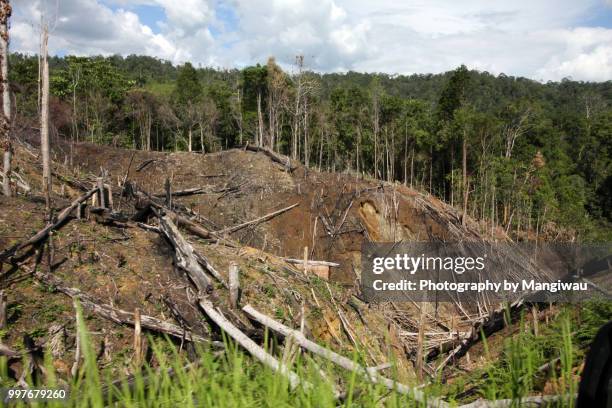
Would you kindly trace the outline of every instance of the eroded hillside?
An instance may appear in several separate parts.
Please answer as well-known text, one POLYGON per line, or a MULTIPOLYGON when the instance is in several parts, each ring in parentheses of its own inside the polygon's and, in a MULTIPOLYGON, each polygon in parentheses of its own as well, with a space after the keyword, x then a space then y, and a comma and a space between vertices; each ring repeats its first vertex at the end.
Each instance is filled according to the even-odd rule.
MULTIPOLYGON (((346 356, 357 350, 364 353, 364 365, 377 366, 391 362, 401 381, 413 382, 418 330, 421 322, 426 326, 423 348, 430 363, 424 369, 432 375, 448 363, 447 357, 439 367, 435 359, 441 352, 460 357, 459 350, 490 322, 498 324, 499 310, 475 311, 459 309, 455 304, 438 304, 425 311, 416 303, 365 304, 359 294, 360 251, 363 241, 478 240, 487 237, 504 240, 504 234, 467 218, 464 223, 455 209, 430 196, 401 185, 376 182, 350 174, 330 174, 298 166, 293 171, 262 153, 236 149, 212 154, 144 152, 81 144, 55 151, 53 205, 55 217, 76 198, 95 187, 98 176, 111 189, 106 211, 90 199, 79 220, 75 210, 62 226, 54 229, 44 243, 10 251, 45 226, 45 204, 39 189, 40 172, 36 150, 25 143, 18 148, 16 171, 31 186, 31 192, 2 200, 0 247, 3 257, 2 287, 8 294, 9 329, 3 342, 16 349, 40 350, 53 343, 53 365, 68 379, 74 360, 76 337, 73 300, 83 298, 99 363, 119 372, 130 372, 134 358, 132 336, 135 311, 159 322, 170 322, 176 329, 172 335, 190 352, 189 340, 197 338, 207 342, 220 340, 219 331, 202 316, 192 277, 181 265, 172 244, 164 237, 159 222, 165 211, 199 258, 219 272, 207 296, 234 325, 255 340, 263 339, 263 328, 230 304, 228 286, 230 265, 237 265, 241 279, 241 305, 248 304, 292 328, 301 328, 304 334, 346 356), (303 265, 287 262, 285 258, 304 259, 304 247, 308 247, 307 259, 339 264, 321 272, 314 264, 305 273, 303 265), (292 205, 297 205, 267 220, 248 222, 292 205), (167 201, 167 185, 172 194, 170 207, 167 201), (188 223, 204 233, 194 234, 188 223)), ((27 370, 18 359, 9 367, 18 378, 27 370)), ((468 366, 480 363, 467 361, 468 366)))

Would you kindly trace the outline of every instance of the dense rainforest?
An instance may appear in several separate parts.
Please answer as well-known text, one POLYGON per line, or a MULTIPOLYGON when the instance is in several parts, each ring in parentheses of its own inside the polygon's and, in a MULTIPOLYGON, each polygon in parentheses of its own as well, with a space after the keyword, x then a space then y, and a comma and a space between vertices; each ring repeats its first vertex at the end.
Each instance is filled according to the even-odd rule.
MULTIPOLYGON (((348 171, 366 177, 400 182, 436 195, 466 214, 483 220, 483 229, 501 228, 519 240, 537 239, 545 234, 548 239, 611 240, 612 213, 612 82, 588 83, 569 80, 543 83, 527 79, 468 70, 464 65, 444 74, 410 75, 367 74, 354 72, 322 74, 308 70, 301 56, 289 70, 283 70, 271 57, 266 64, 231 70, 197 68, 189 63, 176 67, 169 62, 145 56, 77 57, 51 57, 51 133, 70 142, 85 141, 146 150, 213 152, 252 143, 285 154, 311 168, 330 171, 348 171)), ((39 76, 37 56, 10 55, 10 81, 15 103, 15 129, 38 128, 39 76)))

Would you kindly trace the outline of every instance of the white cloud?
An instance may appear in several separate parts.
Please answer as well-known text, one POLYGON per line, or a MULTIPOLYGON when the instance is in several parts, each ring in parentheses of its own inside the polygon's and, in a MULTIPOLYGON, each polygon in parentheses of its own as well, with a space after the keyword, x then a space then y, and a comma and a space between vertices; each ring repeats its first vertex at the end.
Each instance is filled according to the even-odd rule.
POLYGON ((554 33, 555 38, 561 39, 565 44, 563 51, 556 55, 552 56, 547 64, 537 71, 543 77, 557 80, 566 77, 571 77, 575 79, 597 81, 612 79, 612 30, 601 28, 578 28, 570 30, 560 30, 554 33))
POLYGON ((53 6, 37 0, 23 0, 16 9, 11 31, 13 48, 25 52, 37 52, 40 30, 39 25, 40 17, 43 12, 50 28, 50 36, 49 45, 50 53, 63 52, 80 55, 97 54, 126 54, 133 53, 157 56, 168 59, 174 59, 177 52, 174 43, 162 35, 154 33, 151 28, 141 23, 137 14, 123 9, 114 10, 94 0, 60 0, 57 9, 53 6))
MULTIPOLYGON (((273 55, 286 67, 292 64, 295 55, 303 53, 309 68, 323 71, 354 70, 395 73, 440 72, 452 69, 462 63, 477 69, 547 80, 557 80, 569 75, 575 79, 600 81, 612 79, 612 29, 584 26, 581 22, 591 19, 606 6, 601 0, 515 0, 511 2, 493 2, 485 0, 414 0, 399 2, 395 0, 127 0, 60 0, 60 19, 51 40, 52 50, 83 54, 137 53, 159 56, 177 63, 189 60, 207 65, 232 67, 261 62, 273 55), (144 24, 135 12, 138 5, 161 6, 166 16, 157 34, 144 24), (234 13, 237 22, 229 21, 221 11, 234 13)), ((41 0, 22 0, 17 7, 12 27, 13 49, 35 52, 38 46, 37 34, 31 23, 38 21, 41 0)))

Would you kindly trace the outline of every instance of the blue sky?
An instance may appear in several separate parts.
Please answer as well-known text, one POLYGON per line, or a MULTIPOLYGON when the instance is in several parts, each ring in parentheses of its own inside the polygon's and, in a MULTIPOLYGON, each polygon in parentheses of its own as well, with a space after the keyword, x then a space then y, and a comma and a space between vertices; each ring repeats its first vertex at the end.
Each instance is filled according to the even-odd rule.
POLYGON ((547 81, 569 77, 580 80, 603 81, 612 79, 612 0, 515 0, 511 1, 471 0, 376 0, 229 0, 20 0, 12 5, 15 11, 12 22, 12 50, 35 53, 38 47, 37 23, 43 10, 54 27, 50 42, 50 52, 58 54, 146 54, 169 60, 177 64, 190 61, 196 64, 227 68, 267 61, 268 56, 274 56, 289 70, 296 54, 303 54, 310 69, 327 72, 349 70, 409 74, 447 71, 463 63, 472 68, 547 81))

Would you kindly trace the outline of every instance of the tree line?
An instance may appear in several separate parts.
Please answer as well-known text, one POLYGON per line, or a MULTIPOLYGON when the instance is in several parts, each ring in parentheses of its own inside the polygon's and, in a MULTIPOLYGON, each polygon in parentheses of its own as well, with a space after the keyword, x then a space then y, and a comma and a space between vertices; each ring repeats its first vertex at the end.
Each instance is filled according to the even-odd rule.
MULTIPOLYGON (((543 83, 527 79, 468 70, 464 65, 441 75, 399 75, 355 73, 321 74, 308 70, 304 58, 299 55, 291 69, 282 69, 272 57, 265 64, 230 70, 195 67, 189 63, 179 66, 149 56, 82 57, 49 57, 51 98, 51 132, 73 142, 85 141, 146 150, 214 152, 250 143, 285 154, 310 167, 326 171, 347 171, 381 180, 399 182, 429 192, 457 207, 464 214, 487 220, 484 229, 501 228, 519 239, 532 239, 534 234, 564 231, 564 238, 609 236, 612 217, 612 82, 588 83, 569 80, 543 83)), ((26 123, 38 117, 39 62, 36 56, 10 54, 10 80, 18 123, 26 123)))

